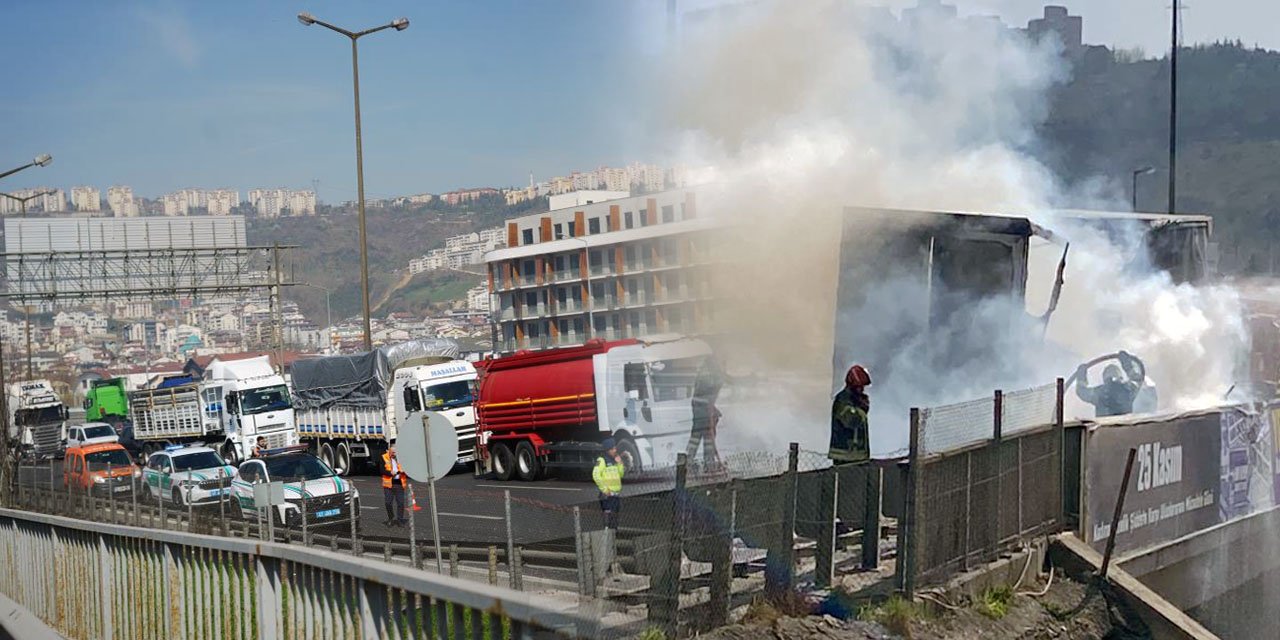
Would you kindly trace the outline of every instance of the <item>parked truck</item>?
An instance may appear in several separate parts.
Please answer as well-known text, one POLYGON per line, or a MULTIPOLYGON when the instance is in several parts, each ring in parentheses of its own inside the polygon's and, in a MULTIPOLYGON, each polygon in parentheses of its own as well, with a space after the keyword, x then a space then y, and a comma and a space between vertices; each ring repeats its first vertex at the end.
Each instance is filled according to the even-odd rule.
POLYGON ((103 422, 111 424, 118 429, 128 417, 128 402, 126 380, 122 377, 113 378, 92 381, 84 400, 85 417, 86 421, 103 422))
POLYGON ((475 425, 473 405, 477 372, 471 363, 460 359, 456 342, 444 339, 420 339, 383 347, 367 353, 313 358, 296 361, 291 371, 300 438, 327 464, 344 477, 361 464, 376 464, 409 412, 423 410, 440 412, 454 425, 458 440, 458 464, 466 464, 474 461, 475 425))
POLYGON ((676 335, 613 341, 591 340, 582 346, 535 352, 522 352, 483 363, 476 410, 480 434, 478 452, 484 464, 500 480, 535 480, 553 468, 590 467, 601 453, 600 442, 608 436, 616 440, 618 453, 629 471, 674 465, 678 453, 685 451, 692 426, 692 387, 699 368, 713 352, 705 342, 676 335))
POLYGON ((290 393, 283 377, 273 370, 267 356, 255 358, 212 363, 202 379, 159 388, 138 390, 129 394, 135 440, 142 442, 145 456, 171 445, 192 445, 198 443, 217 449, 231 465, 251 456, 258 437, 266 437, 270 449, 297 444, 297 433, 290 393))
POLYGON ((57 395, 49 380, 32 380, 7 384, 6 391, 9 414, 9 440, 15 444, 20 455, 26 457, 53 457, 60 454, 66 435, 66 428, 69 414, 68 409, 57 395))

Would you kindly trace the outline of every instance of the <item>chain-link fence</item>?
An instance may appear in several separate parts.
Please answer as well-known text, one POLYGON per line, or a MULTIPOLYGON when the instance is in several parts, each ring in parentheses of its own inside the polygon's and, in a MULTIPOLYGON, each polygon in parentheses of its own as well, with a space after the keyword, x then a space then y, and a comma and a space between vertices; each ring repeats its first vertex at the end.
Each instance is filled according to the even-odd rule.
POLYGON ((793 449, 788 453, 743 452, 725 456, 718 465, 655 470, 625 482, 622 498, 614 505, 599 501, 595 491, 571 486, 487 481, 436 483, 433 515, 431 489, 422 483, 386 492, 376 477, 305 479, 305 470, 289 471, 304 479, 291 482, 257 482, 231 467, 171 477, 134 464, 76 467, 69 461, 21 462, 8 501, 12 507, 94 521, 203 534, 287 542, 449 574, 462 579, 532 591, 561 600, 568 610, 588 611, 602 621, 602 635, 626 638, 655 626, 669 632, 702 629, 728 621, 730 610, 765 592, 779 593, 804 580, 827 586, 837 573, 877 561, 879 550, 879 472, 861 464, 832 467, 824 454, 793 449), (862 528, 869 521, 869 555, 862 555, 862 528), (548 502, 559 491, 572 498, 548 502))
POLYGON ((1052 423, 1058 407, 1056 385, 1051 384, 1010 392, 996 391, 991 397, 919 410, 920 449, 925 455, 942 453, 985 442, 1000 435, 1011 434, 1052 423))
POLYGON ((1062 387, 1061 383, 1006 395, 998 392, 989 400, 944 407, 942 411, 914 410, 906 503, 901 521, 905 560, 898 565, 898 581, 909 593, 920 583, 935 582, 994 558, 1022 541, 1063 526, 1063 461, 1062 387), (925 416, 929 416, 946 415, 947 434, 966 433, 942 449, 928 449, 924 430, 931 427, 925 416), (977 422, 960 427, 960 415, 991 420, 986 425, 977 422), (1046 388, 1053 399, 1048 410, 1045 405, 1046 388), (990 412, 971 409, 979 404, 990 408, 990 412))

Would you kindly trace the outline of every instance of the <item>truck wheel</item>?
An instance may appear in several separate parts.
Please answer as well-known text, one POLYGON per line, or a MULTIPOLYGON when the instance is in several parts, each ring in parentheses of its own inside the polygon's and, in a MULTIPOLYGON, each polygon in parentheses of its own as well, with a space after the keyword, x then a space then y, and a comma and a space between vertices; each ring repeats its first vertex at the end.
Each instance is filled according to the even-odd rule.
POLYGON ((625 473, 629 474, 642 471, 642 464, 638 447, 630 437, 618 437, 616 441, 616 446, 619 457, 624 465, 625 473))
POLYGON ((491 456, 493 463, 493 467, 497 480, 506 481, 511 479, 513 475, 515 466, 515 457, 508 445, 504 443, 495 444, 491 449, 491 456))
POLYGON ((352 459, 349 447, 347 443, 343 442, 337 445, 335 453, 335 458, 334 462, 335 472, 340 476, 345 477, 350 474, 352 465, 352 459))
POLYGON ((517 446, 515 450, 515 465, 516 473, 520 480, 528 482, 538 480, 542 472, 542 466, 531 443, 527 441, 521 441, 517 446))
POLYGON ((319 446, 319 452, 318 456, 325 464, 331 468, 334 468, 335 464, 333 448, 329 443, 325 442, 319 446))
POLYGON ((185 508, 185 504, 183 500, 182 494, 179 488, 174 488, 172 491, 172 502, 175 507, 180 507, 185 508))
POLYGON ((232 466, 238 466, 241 461, 239 453, 233 442, 225 442, 221 450, 222 457, 232 466))

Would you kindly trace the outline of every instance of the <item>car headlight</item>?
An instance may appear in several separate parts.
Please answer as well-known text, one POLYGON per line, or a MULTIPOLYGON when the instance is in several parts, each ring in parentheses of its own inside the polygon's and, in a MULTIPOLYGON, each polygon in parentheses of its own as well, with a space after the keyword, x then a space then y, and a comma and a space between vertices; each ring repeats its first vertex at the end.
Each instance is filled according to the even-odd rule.
POLYGON ((106 483, 107 479, 105 477, 101 476, 94 476, 92 481, 96 484, 102 484, 106 483))
POLYGON ((132 473, 133 477, 137 478, 142 477, 143 473, 141 469, 135 468, 132 473))
POLYGON ((199 481, 188 479, 184 479, 179 482, 182 487, 189 487, 197 485, 199 481))

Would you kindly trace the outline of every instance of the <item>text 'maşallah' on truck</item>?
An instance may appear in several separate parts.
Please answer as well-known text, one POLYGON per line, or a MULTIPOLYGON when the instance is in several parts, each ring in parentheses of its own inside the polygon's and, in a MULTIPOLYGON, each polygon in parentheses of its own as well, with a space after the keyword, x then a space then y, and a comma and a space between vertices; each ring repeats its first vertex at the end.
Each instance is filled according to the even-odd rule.
POLYGON ((458 464, 466 464, 474 460, 475 424, 473 405, 477 372, 471 363, 460 359, 457 342, 446 339, 419 339, 382 347, 362 354, 328 356, 295 361, 291 370, 300 441, 310 445, 311 451, 340 475, 346 476, 361 462, 375 466, 409 413, 422 410, 439 412, 453 424, 458 441, 458 464))
POLYGON ((270 448, 289 446, 297 442, 293 408, 288 388, 283 377, 274 371, 267 355, 254 358, 226 361, 215 360, 201 379, 156 389, 145 389, 132 392, 129 397, 135 439, 143 444, 144 457, 175 444, 193 445, 199 443, 215 448, 231 465, 250 457, 258 437, 265 437, 270 448))
POLYGON ((484 362, 476 406, 480 436, 479 455, 498 479, 536 480, 551 468, 590 468, 601 453, 600 441, 612 436, 628 472, 672 466, 689 441, 692 424, 692 388, 699 369, 713 353, 705 342, 675 335, 613 341, 591 340, 582 346, 516 354, 484 362))
POLYGON ((11 383, 6 388, 9 417, 9 440, 15 443, 19 456, 41 458, 59 456, 66 436, 66 427, 69 413, 67 408, 57 395, 49 381, 45 379, 11 383))

